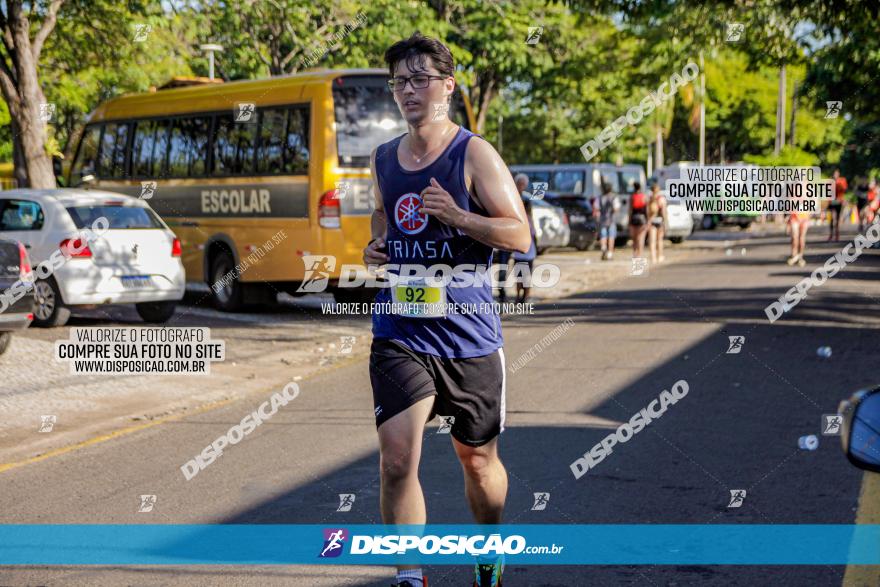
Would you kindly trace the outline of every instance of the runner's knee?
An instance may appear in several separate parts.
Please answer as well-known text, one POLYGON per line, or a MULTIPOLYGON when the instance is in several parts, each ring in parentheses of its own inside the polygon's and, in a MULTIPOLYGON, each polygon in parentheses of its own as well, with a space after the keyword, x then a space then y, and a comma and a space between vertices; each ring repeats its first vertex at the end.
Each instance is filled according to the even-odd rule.
POLYGON ((418 453, 413 451, 412 446, 408 446, 404 443, 392 442, 383 443, 380 449, 380 464, 381 474, 384 481, 389 482, 401 481, 412 475, 417 475, 418 465, 418 453))
POLYGON ((485 447, 469 447, 465 448, 458 448, 457 453, 461 464, 465 472, 470 475, 475 476, 481 475, 489 470, 497 459, 497 455, 493 452, 485 449, 485 447))

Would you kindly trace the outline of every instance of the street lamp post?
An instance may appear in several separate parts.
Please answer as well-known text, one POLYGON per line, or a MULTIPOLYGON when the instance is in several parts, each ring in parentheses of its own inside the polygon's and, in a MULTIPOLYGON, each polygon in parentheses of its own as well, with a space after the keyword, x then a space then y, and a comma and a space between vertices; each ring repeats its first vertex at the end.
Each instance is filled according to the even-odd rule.
POLYGON ((207 52, 209 63, 209 79, 213 80, 215 76, 214 70, 215 60, 214 56, 214 52, 222 52, 224 48, 218 44, 200 44, 200 49, 207 52))

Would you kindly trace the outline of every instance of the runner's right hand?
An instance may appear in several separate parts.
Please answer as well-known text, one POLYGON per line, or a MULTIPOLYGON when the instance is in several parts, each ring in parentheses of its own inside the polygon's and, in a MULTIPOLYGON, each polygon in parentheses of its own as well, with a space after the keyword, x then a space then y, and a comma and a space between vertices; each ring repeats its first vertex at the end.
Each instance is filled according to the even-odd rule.
POLYGON ((386 242, 384 238, 380 238, 375 240, 364 249, 363 260, 366 265, 383 265, 388 262, 389 258, 385 252, 386 242))

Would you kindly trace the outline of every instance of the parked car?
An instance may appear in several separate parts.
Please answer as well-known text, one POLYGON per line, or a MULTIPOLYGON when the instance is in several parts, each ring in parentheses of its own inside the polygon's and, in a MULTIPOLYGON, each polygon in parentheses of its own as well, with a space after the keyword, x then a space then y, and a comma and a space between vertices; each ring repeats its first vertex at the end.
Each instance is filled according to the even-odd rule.
POLYGON ((34 298, 32 284, 33 275, 30 264, 29 256, 23 244, 15 240, 0 238, 0 295, 6 295, 0 301, 0 355, 6 352, 10 345, 13 332, 28 327, 33 319, 34 298))
POLYGON ((563 195, 571 195, 585 198, 590 204, 602 194, 602 183, 607 183, 618 197, 621 204, 620 210, 614 215, 618 230, 618 239, 625 243, 628 232, 628 220, 629 198, 634 192, 634 184, 638 182, 643 190, 648 190, 644 169, 641 165, 631 164, 616 165, 609 163, 578 163, 576 164, 540 164, 514 165, 509 168, 515 173, 522 172, 529 176, 530 183, 543 182, 548 184, 546 190, 563 195))
POLYGON ((562 209, 567 216, 570 234, 568 245, 582 251, 586 250, 596 241, 598 230, 597 223, 592 214, 592 207, 587 198, 581 196, 548 192, 545 197, 545 201, 562 209))
POLYGON ((181 258, 181 242, 144 200, 107 191, 76 189, 20 189, 0 192, 0 237, 11 237, 21 241, 28 250, 31 261, 37 266, 44 261, 53 271, 35 271, 34 293, 35 297, 34 324, 43 327, 64 325, 73 307, 133 303, 139 315, 147 322, 160 323, 170 319, 185 290, 185 276, 181 258), (83 231, 91 228, 106 217, 106 232, 84 243, 83 231))
POLYGON ((701 229, 710 230, 720 225, 734 225, 739 227, 740 229, 745 230, 750 226, 754 219, 754 216, 744 215, 733 215, 727 214, 723 215, 715 214, 706 214, 701 217, 700 223, 701 229))
MULTIPOLYGON (((695 226, 709 231, 720 225, 735 225, 744 230, 748 228, 758 214, 705 214, 701 212, 690 212, 695 226)), ((662 190, 666 190, 668 180, 678 180, 686 177, 687 169, 701 166, 698 162, 692 161, 673 162, 656 170, 648 182, 656 181, 662 190)), ((725 165, 727 167, 754 167, 754 165, 737 162, 725 165)))
POLYGON ((848 399, 841 402, 837 413, 843 416, 840 431, 842 447, 849 461, 858 468, 880 473, 880 385, 871 389, 857 392, 848 399))
POLYGON ((568 216, 563 209, 540 199, 532 199, 532 221, 534 225, 536 234, 536 247, 539 255, 551 247, 565 247, 569 245, 570 239, 570 229, 568 216))
MULTIPOLYGON (((667 222, 665 228, 665 235, 672 243, 680 243, 694 231, 694 222, 692 217, 681 200, 672 200, 667 197, 667 222)), ((665 190, 660 191, 666 196, 665 190)))

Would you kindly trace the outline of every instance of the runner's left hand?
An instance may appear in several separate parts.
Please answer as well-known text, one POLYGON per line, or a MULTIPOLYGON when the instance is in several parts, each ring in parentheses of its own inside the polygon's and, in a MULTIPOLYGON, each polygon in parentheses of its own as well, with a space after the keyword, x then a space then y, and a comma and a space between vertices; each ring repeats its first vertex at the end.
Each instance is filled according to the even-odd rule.
POLYGON ((423 190, 420 195, 423 203, 422 212, 433 216, 445 224, 452 226, 456 226, 464 214, 463 210, 457 206, 451 195, 432 177, 430 181, 431 185, 423 190))

